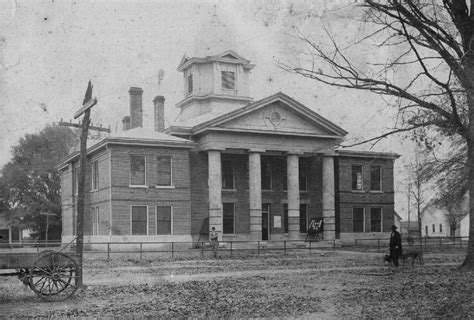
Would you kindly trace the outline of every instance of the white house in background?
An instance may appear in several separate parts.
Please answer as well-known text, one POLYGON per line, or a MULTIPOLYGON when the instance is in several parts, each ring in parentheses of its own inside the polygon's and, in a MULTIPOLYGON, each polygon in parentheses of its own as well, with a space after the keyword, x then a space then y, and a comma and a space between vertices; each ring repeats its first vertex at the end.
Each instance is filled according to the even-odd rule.
MULTIPOLYGON (((422 228, 421 232, 422 236, 436 237, 455 236, 467 237, 469 234, 469 214, 466 212, 459 223, 455 230, 451 230, 451 229, 448 217, 448 209, 435 205, 433 201, 423 210, 422 221, 422 228)), ((464 211, 466 209, 461 209, 464 211)))

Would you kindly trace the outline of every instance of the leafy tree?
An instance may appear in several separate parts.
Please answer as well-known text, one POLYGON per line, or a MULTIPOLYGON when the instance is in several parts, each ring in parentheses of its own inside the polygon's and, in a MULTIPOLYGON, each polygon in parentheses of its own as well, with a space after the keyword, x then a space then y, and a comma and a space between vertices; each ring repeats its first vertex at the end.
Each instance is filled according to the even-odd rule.
MULTIPOLYGON (((388 102, 386 106, 394 108, 398 111, 397 122, 392 129, 367 141, 377 141, 391 134, 412 131, 420 142, 424 143, 428 149, 438 148, 437 137, 448 137, 464 146, 465 153, 465 169, 468 173, 466 183, 470 199, 474 199, 474 50, 474 1, 462 0, 445 0, 441 1, 423 0, 390 0, 386 1, 366 0, 360 6, 365 10, 363 23, 369 31, 352 44, 356 46, 369 46, 372 51, 370 68, 360 66, 354 58, 347 55, 348 47, 343 48, 328 29, 329 46, 321 46, 321 39, 314 40, 303 35, 299 37, 308 47, 309 59, 302 58, 297 65, 282 65, 284 69, 332 86, 354 89, 374 93, 382 96, 388 102)), ((474 200, 470 204, 470 233, 467 254, 462 266, 474 269, 474 200)))
POLYGON ((69 128, 57 126, 47 126, 39 134, 26 134, 12 150, 12 158, 2 169, 2 174, 0 180, 0 203, 1 209, 0 214, 9 215, 9 219, 13 225, 29 228, 33 232, 33 236, 40 239, 45 239, 46 221, 46 216, 39 213, 45 213, 55 214, 49 216, 49 226, 48 239, 59 239, 61 234, 61 209, 60 186, 60 175, 55 167, 63 157, 69 153, 69 149, 77 142, 76 136, 69 128))

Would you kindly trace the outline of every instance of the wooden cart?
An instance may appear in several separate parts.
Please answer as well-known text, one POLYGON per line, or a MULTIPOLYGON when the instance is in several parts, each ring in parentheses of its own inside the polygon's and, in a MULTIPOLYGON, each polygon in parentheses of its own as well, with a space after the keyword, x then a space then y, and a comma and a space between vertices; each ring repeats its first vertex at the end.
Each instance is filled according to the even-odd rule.
POLYGON ((68 253, 57 251, 44 251, 39 253, 0 253, 0 269, 5 270, 15 270, 15 272, 0 272, 0 276, 17 276, 25 285, 30 287, 41 299, 48 301, 58 301, 66 299, 73 295, 78 288, 79 280, 79 272, 78 255, 72 253, 68 253))

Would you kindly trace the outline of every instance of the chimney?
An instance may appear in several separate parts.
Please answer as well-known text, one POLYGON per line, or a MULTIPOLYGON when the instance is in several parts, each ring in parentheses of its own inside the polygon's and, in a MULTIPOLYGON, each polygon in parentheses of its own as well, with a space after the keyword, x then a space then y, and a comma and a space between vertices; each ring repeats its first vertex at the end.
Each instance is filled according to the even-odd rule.
POLYGON ((130 99, 130 129, 143 126, 142 105, 142 98, 143 90, 140 88, 136 87, 132 87, 129 89, 130 99))
POLYGON ((161 132, 165 130, 164 123, 164 104, 165 98, 162 96, 156 96, 153 101, 154 105, 154 121, 155 131, 161 132))
POLYGON ((123 125, 123 131, 126 131, 130 129, 130 116, 127 116, 123 117, 122 121, 123 125))

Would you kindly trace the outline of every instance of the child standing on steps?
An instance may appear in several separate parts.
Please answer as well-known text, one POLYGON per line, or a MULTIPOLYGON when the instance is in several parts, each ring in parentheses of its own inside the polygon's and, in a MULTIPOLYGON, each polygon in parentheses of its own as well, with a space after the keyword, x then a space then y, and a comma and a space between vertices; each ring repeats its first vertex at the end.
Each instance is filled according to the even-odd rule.
POLYGON ((210 242, 212 246, 213 250, 213 254, 214 258, 217 258, 217 253, 219 242, 218 237, 218 233, 215 229, 215 227, 212 227, 209 235, 210 237, 210 242))

